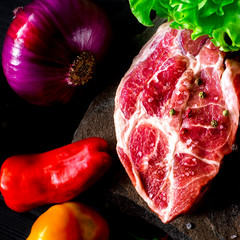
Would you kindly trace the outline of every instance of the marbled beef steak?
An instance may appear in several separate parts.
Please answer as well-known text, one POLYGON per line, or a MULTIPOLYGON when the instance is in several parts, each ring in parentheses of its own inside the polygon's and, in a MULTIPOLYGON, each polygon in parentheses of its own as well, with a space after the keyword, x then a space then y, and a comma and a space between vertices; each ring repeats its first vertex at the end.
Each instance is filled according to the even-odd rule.
POLYGON ((225 53, 218 50, 207 37, 203 36, 194 41, 190 38, 191 32, 187 30, 178 30, 169 28, 169 23, 162 24, 155 34, 146 44, 135 58, 130 68, 121 81, 116 93, 114 118, 117 141, 117 153, 136 190, 147 203, 152 210, 158 214, 163 223, 167 223, 179 215, 189 210, 203 194, 209 181, 217 174, 224 155, 230 153, 234 142, 239 120, 240 76, 240 64, 235 60, 227 58, 225 53))

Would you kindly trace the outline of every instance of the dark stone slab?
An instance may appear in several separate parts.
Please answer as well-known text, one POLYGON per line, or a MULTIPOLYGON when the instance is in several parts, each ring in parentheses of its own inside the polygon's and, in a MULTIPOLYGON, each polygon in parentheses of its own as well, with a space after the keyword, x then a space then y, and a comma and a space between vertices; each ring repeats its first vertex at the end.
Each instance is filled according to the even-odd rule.
POLYGON ((128 215, 140 217, 168 233, 174 239, 219 240, 240 239, 240 190, 240 180, 237 176, 240 169, 240 164, 238 163, 239 155, 238 151, 235 151, 224 159, 224 165, 217 176, 213 181, 209 191, 198 208, 187 214, 180 217, 168 224, 163 224, 154 212, 151 211, 135 190, 120 162, 117 156, 115 148, 116 141, 113 118, 114 108, 114 101, 116 89, 124 73, 130 65, 131 61, 130 59, 143 44, 142 39, 147 40, 156 29, 153 28, 136 37, 133 42, 129 45, 129 49, 122 49, 123 58, 125 54, 126 63, 115 63, 119 68, 111 66, 112 70, 108 72, 107 78, 111 79, 112 84, 104 91, 95 98, 90 105, 78 127, 75 133, 73 141, 93 136, 103 137, 109 142, 109 150, 113 158, 113 166, 106 178, 101 189, 109 208, 118 210, 128 215), (133 48, 132 52, 128 50, 133 48))

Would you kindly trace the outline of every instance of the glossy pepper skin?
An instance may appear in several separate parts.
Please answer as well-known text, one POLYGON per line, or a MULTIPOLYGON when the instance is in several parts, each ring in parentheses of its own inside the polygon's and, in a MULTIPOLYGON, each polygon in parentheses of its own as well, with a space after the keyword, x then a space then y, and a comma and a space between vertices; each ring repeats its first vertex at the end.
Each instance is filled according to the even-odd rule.
POLYGON ((5 160, 1 168, 0 177, 0 190, 8 207, 17 212, 24 212, 44 204, 61 203, 69 201, 88 188, 101 178, 110 167, 112 161, 111 157, 107 152, 107 143, 103 138, 93 137, 81 140, 53 150, 38 154, 16 155, 5 160))
POLYGON ((26 240, 109 240, 109 228, 107 223, 105 219, 101 216, 93 209, 87 206, 80 203, 72 202, 68 202, 61 204, 55 205, 51 207, 38 218, 33 225, 29 236, 26 240))

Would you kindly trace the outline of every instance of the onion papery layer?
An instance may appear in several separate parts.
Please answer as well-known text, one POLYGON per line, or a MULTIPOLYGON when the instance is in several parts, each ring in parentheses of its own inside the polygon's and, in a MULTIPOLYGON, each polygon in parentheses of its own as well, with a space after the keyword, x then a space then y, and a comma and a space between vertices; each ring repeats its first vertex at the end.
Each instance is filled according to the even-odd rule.
POLYGON ((77 55, 81 56, 83 52, 89 52, 93 56, 97 63, 101 60, 108 47, 110 38, 110 25, 106 15, 101 9, 89 0, 72 0, 68 1, 54 0, 35 0, 23 8, 18 10, 9 28, 4 41, 2 56, 3 69, 8 83, 17 94, 28 102, 39 105, 51 105, 57 103, 66 103, 71 99, 76 90, 75 86, 80 84, 69 84, 69 69, 73 68, 73 63, 77 55))

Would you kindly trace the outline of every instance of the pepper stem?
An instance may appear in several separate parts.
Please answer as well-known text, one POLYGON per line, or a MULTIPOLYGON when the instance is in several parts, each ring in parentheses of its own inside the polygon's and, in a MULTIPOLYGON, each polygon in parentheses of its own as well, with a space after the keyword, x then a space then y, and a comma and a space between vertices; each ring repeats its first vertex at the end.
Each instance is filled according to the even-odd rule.
POLYGON ((87 51, 83 51, 73 62, 70 68, 69 72, 68 83, 71 85, 76 85, 74 86, 81 85, 82 85, 89 81, 93 76, 95 68, 95 60, 93 54, 87 51))

